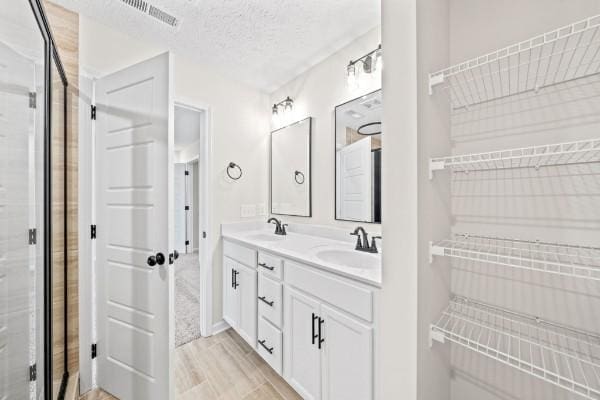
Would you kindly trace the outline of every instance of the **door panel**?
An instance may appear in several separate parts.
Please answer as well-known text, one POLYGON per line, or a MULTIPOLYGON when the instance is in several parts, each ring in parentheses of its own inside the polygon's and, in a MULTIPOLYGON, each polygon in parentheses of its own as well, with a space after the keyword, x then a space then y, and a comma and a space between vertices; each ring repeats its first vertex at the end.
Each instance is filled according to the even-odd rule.
POLYGON ((363 324, 329 307, 321 305, 321 316, 324 321, 322 364, 323 371, 322 390, 323 400, 344 400, 352 398, 367 400, 373 399, 373 332, 372 327, 363 324))
POLYGON ((234 272, 237 267, 237 263, 228 257, 224 257, 224 261, 223 266, 224 270, 223 307, 224 320, 233 328, 237 330, 239 325, 240 302, 239 297, 239 291, 234 288, 234 272))
POLYGON ((316 300, 309 297, 296 290, 286 286, 284 290, 284 302, 286 310, 284 317, 285 334, 284 343, 285 352, 284 363, 284 375, 293 388, 306 400, 315 400, 321 398, 321 377, 320 352, 316 340, 313 345, 313 322, 316 330, 318 321, 313 321, 313 314, 319 316, 319 304, 316 300))
POLYGON ((99 79, 96 88, 97 122, 97 177, 98 197, 97 216, 98 316, 98 385, 122 400, 147 399, 169 399, 172 339, 170 332, 171 321, 173 272, 168 263, 170 245, 168 176, 171 172, 169 152, 173 142, 170 78, 170 57, 167 53, 99 79), (167 258, 163 265, 150 266, 146 260, 160 252, 167 258))
POLYGON ((239 285, 236 290, 239 292, 239 320, 238 333, 254 348, 256 345, 257 319, 257 274, 256 270, 251 269, 240 264, 239 263, 236 269, 238 271, 237 280, 239 285))
POLYGON ((367 137, 345 147, 338 152, 338 158, 340 175, 339 190, 340 214, 338 218, 351 220, 364 221, 372 221, 372 183, 371 138, 367 137))

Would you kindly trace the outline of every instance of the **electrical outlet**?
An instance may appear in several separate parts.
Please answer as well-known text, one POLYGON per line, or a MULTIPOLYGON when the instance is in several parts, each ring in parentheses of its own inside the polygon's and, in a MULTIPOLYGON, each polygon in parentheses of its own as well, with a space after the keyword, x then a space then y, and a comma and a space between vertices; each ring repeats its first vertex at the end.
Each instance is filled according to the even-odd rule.
POLYGON ((266 208, 266 204, 264 203, 259 203, 256 208, 257 208, 257 215, 260 216, 266 216, 267 213, 266 208))
POLYGON ((241 205, 241 216, 242 218, 246 218, 255 217, 256 215, 256 205, 252 204, 244 204, 246 205, 241 205))

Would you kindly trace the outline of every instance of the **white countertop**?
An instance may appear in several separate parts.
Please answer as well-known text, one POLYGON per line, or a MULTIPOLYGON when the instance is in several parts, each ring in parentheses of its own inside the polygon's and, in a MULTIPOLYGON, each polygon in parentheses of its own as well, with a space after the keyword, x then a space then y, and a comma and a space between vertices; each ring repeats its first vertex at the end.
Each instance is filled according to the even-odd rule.
POLYGON ((291 260, 310 265, 317 268, 364 283, 381 288, 381 255, 355 251, 355 238, 349 235, 349 232, 335 228, 290 224, 287 235, 279 236, 274 234, 274 225, 259 223, 235 223, 222 225, 222 236, 226 239, 272 253, 291 260), (318 254, 328 250, 350 252, 356 252, 347 254, 356 254, 356 260, 366 260, 371 266, 365 268, 324 261, 318 254), (271 237, 277 237, 272 241, 267 239, 271 237))

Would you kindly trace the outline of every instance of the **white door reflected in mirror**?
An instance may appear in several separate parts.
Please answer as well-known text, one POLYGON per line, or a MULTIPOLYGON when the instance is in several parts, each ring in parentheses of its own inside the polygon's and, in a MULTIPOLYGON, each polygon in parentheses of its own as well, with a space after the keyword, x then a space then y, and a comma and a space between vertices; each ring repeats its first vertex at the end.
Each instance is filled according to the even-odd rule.
POLYGON ((335 116, 336 120, 335 129, 335 188, 336 192, 335 201, 336 219, 362 222, 381 223, 381 155, 382 151, 381 136, 381 122, 382 102, 381 89, 335 107, 335 116))

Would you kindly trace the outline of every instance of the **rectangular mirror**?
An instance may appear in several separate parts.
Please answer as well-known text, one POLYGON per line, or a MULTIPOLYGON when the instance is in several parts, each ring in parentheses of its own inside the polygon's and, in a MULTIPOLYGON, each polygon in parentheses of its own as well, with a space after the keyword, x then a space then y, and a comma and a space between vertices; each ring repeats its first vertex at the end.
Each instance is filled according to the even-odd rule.
POLYGON ((271 132, 271 213, 276 214, 311 217, 311 124, 312 120, 310 117, 277 130, 271 132))
POLYGON ((374 92, 337 106, 335 110, 335 215, 337 220, 343 220, 374 223, 381 223, 381 153, 382 149, 381 138, 382 98, 380 90, 374 92))

